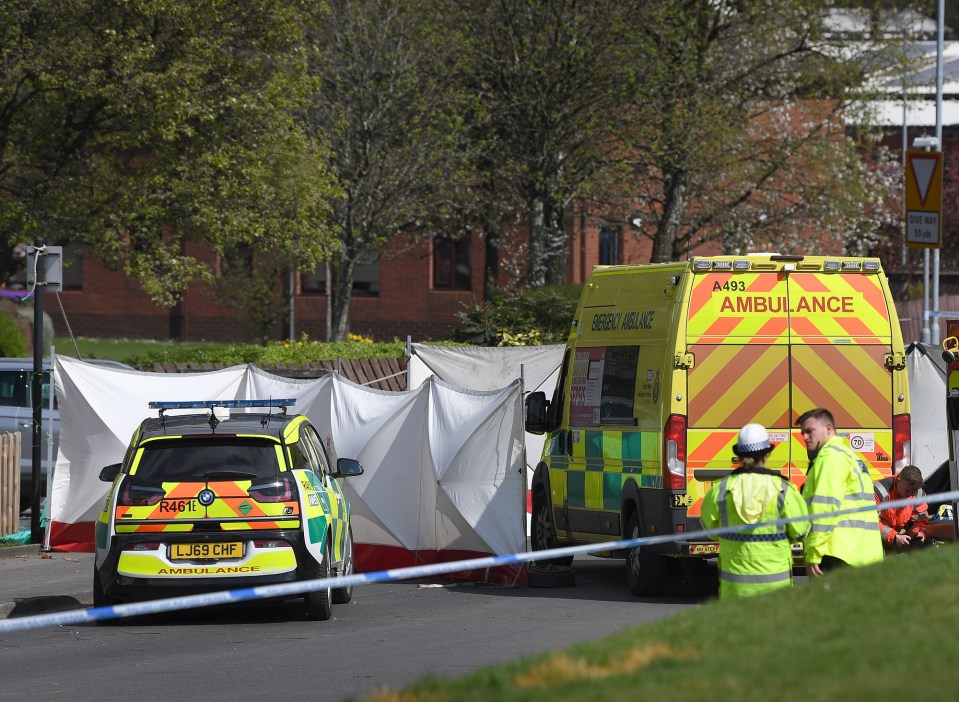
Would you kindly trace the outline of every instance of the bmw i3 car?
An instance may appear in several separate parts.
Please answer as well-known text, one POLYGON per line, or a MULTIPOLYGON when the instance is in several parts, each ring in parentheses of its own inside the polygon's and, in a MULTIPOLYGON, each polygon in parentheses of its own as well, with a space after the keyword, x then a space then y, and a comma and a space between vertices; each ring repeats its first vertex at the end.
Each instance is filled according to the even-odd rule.
MULTIPOLYGON (((354 559, 349 504, 337 480, 364 472, 358 461, 341 457, 334 467, 315 428, 305 416, 286 412, 295 400, 150 402, 159 416, 144 420, 135 432, 122 463, 104 467, 99 479, 113 483, 96 524, 96 552, 93 589, 95 606, 104 606, 133 598, 229 589, 353 574, 354 559), (199 413, 171 414, 171 410, 187 409, 199 413)), ((307 619, 329 620, 332 604, 351 601, 352 586, 312 591, 304 595, 307 619)))

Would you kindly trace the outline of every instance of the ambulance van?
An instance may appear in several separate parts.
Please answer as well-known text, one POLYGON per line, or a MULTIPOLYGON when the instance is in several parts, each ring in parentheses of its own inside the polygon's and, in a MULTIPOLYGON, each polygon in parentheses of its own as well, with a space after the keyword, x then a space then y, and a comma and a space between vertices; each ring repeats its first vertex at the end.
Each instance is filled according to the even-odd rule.
POLYGON ((909 463, 911 423, 905 353, 898 318, 879 259, 768 254, 701 257, 677 263, 596 267, 584 289, 572 326, 559 379, 551 400, 539 391, 527 396, 526 431, 548 435, 531 484, 531 541, 533 550, 662 535, 675 535, 672 543, 603 554, 625 557, 628 586, 635 595, 658 595, 665 589, 669 558, 710 558, 718 554, 718 543, 705 539, 686 539, 684 533, 699 531, 701 502, 714 481, 731 473, 738 429, 754 421, 767 428, 775 448, 766 463, 802 487, 809 462, 796 419, 806 410, 824 406, 834 414, 837 429, 868 466, 874 480, 891 475, 909 463))

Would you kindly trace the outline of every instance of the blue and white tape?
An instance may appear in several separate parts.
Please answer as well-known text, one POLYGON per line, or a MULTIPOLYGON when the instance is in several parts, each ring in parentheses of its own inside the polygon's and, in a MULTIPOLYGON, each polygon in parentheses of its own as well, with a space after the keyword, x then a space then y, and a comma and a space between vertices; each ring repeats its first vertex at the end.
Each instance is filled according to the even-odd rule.
MULTIPOLYGON (((738 525, 709 530, 627 539, 546 550, 378 571, 347 576, 262 586, 93 608, 4 620, 0 620, 0 634, 54 626, 70 625, 219 605, 245 602, 260 599, 299 595, 309 591, 419 578, 456 572, 519 564, 567 556, 648 546, 678 541, 692 541, 769 526, 786 524, 799 521, 810 521, 866 511, 874 511, 877 507, 864 507, 770 521, 749 525, 738 525)), ((885 502, 883 508, 897 508, 925 503, 934 504, 959 501, 959 490, 950 492, 885 502)))

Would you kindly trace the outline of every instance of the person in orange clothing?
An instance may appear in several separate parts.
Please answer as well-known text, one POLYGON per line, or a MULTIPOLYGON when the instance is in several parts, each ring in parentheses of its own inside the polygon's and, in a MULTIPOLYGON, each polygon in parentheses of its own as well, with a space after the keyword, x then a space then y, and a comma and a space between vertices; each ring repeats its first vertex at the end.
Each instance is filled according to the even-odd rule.
POLYGON ((881 505, 886 502, 924 496, 922 474, 919 468, 913 465, 907 465, 895 476, 874 483, 875 498, 879 509, 879 523, 884 549, 888 551, 902 551, 928 544, 928 508, 926 503, 897 508, 883 509, 881 505))

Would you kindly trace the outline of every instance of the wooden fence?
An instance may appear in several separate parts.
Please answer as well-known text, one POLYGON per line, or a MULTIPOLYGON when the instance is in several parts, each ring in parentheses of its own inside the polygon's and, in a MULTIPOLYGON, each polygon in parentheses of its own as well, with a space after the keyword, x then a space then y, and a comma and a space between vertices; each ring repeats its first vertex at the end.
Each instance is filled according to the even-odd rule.
MULTIPOLYGON (((368 359, 341 359, 294 363, 258 364, 263 370, 281 376, 293 378, 318 378, 329 372, 338 372, 350 381, 376 389, 399 391, 407 390, 407 363, 405 358, 372 358, 368 359)), ((172 373, 206 371, 222 369, 229 365, 218 363, 176 363, 164 364, 156 363, 149 367, 141 366, 138 370, 172 373)))
MULTIPOLYGON (((922 298, 905 302, 895 302, 900 321, 904 343, 908 346, 912 342, 921 340, 921 334, 923 323, 923 303, 922 298)), ((939 311, 943 314, 950 313, 947 318, 959 319, 959 295, 941 295, 939 299, 939 311)), ((939 340, 945 339, 945 317, 931 319, 931 324, 939 324, 939 340)))
POLYGON ((15 534, 19 529, 21 450, 21 435, 17 432, 0 433, 0 535, 15 534))

